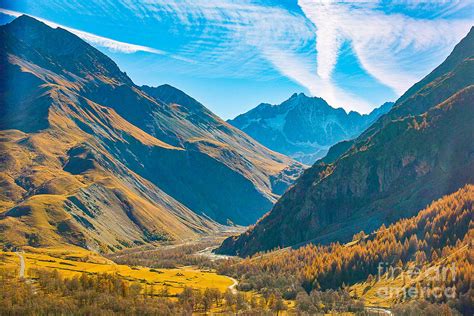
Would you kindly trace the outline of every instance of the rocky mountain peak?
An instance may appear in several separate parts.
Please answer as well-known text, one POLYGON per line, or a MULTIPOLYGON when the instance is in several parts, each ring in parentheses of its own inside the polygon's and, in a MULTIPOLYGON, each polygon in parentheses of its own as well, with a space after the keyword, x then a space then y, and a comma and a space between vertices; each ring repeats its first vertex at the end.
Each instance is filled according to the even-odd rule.
POLYGON ((62 75, 70 77, 73 75, 83 78, 101 78, 106 77, 113 80, 117 84, 133 84, 130 78, 123 72, 118 67, 111 59, 75 35, 61 28, 52 28, 44 23, 26 15, 23 15, 2 27, 1 34, 3 51, 32 61, 48 70, 61 73, 62 75))
POLYGON ((280 104, 272 105, 264 102, 255 108, 227 122, 242 130, 269 148, 294 158, 309 165, 324 156, 330 146, 340 141, 350 139, 355 137, 379 117, 390 109, 391 103, 387 103, 366 116, 356 112, 347 113, 344 109, 331 107, 323 98, 307 96, 303 93, 294 93, 290 98, 280 104))

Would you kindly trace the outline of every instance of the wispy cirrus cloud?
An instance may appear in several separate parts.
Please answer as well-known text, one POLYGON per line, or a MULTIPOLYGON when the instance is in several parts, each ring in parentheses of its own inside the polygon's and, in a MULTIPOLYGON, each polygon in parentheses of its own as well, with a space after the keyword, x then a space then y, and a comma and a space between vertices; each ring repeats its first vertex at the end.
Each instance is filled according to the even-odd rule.
POLYGON ((366 111, 373 106, 368 102, 348 91, 344 91, 333 84, 331 80, 324 80, 317 74, 315 61, 316 51, 314 47, 315 37, 315 26, 300 12, 290 11, 281 7, 265 5, 249 1, 216 0, 211 3, 204 0, 157 0, 147 3, 126 2, 126 11, 135 13, 140 20, 154 19, 179 21, 180 27, 184 27, 191 36, 189 42, 178 52, 184 56, 189 56, 198 61, 191 74, 202 75, 203 68, 212 67, 212 76, 251 76, 263 79, 270 79, 276 76, 268 73, 269 66, 284 76, 306 88, 312 95, 322 97, 335 106, 366 111))
MULTIPOLYGON (((301 55, 313 50, 309 43, 314 41, 313 25, 299 13, 290 11, 281 7, 266 5, 252 1, 217 0, 212 2, 205 0, 155 0, 143 3, 123 1, 122 5, 130 12, 134 12, 137 18, 144 21, 153 20, 163 20, 174 21, 178 29, 184 32, 183 37, 187 37, 188 42, 177 50, 180 54, 198 59, 201 65, 211 65, 214 74, 219 75, 232 73, 236 76, 249 74, 259 76, 266 77, 262 57, 268 64, 278 60, 278 54, 290 54, 296 52, 301 55)), ((196 72, 203 71, 198 66, 196 72)))
MULTIPOLYGON (((299 0, 298 3, 307 17, 313 22, 316 28, 317 71, 322 80, 329 80, 335 67, 342 42, 349 41, 355 54, 364 69, 382 83, 390 87, 399 95, 419 79, 443 57, 447 55, 452 48, 469 30, 473 20, 464 19, 454 20, 415 18, 399 13, 387 13, 381 10, 375 0, 370 5, 353 2, 306 0, 299 0)), ((449 3, 449 11, 460 8, 449 3)))

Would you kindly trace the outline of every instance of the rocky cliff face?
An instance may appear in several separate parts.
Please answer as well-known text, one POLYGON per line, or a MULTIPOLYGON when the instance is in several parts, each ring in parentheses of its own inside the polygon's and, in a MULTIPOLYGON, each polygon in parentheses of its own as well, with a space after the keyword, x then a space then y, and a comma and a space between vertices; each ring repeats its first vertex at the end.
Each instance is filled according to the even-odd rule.
POLYGON ((276 199, 301 171, 301 165, 284 156, 268 150, 240 131, 220 119, 198 102, 172 86, 153 88, 136 86, 109 58, 74 35, 62 29, 53 29, 27 16, 23 16, 0 28, 1 46, 0 65, 3 76, 0 80, 0 117, 1 145, 0 150, 2 191, 0 195, 0 239, 1 243, 50 245, 69 243, 104 251, 146 242, 190 238, 217 230, 228 220, 238 224, 249 224, 267 211, 276 199))
POLYGON ((282 104, 274 105, 264 103, 228 122, 243 131, 269 148, 294 158, 306 164, 312 164, 319 158, 323 157, 331 146, 341 141, 351 139, 356 137, 382 115, 388 112, 394 103, 388 102, 367 115, 362 115, 356 112, 347 113, 341 108, 336 109, 330 106, 324 99, 315 97, 308 97, 302 93, 295 94, 282 104))
POLYGON ((321 160, 303 174, 294 187, 279 200, 270 213, 259 221, 256 226, 240 236, 227 239, 218 251, 245 256, 259 251, 311 242, 326 243, 337 241, 347 241, 351 235, 361 230, 369 232, 383 224, 390 223, 401 217, 411 216, 434 199, 456 190, 467 183, 474 183, 474 106, 474 29, 470 33, 456 47, 446 61, 421 81, 408 90, 395 104, 390 112, 383 116, 360 136, 351 142, 339 144, 332 153, 330 158, 321 160))

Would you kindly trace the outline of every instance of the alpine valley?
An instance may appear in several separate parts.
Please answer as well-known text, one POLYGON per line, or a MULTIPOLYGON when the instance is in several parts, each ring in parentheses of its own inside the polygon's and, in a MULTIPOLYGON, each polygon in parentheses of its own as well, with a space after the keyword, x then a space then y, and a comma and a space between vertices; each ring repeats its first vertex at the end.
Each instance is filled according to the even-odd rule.
MULTIPOLYGON (((296 93, 279 105, 263 104, 226 122, 194 98, 169 84, 154 86, 136 84, 112 59, 89 43, 125 46, 146 53, 127 56, 141 58, 148 53, 178 59, 178 55, 109 39, 2 9, 0 14, 19 16, 0 26, 0 289, 0 315, 429 315, 474 315, 474 306, 474 78, 474 26, 442 63, 393 102, 386 102, 366 115, 333 107, 322 98, 296 93)), ((236 3, 226 3, 218 10, 206 4, 206 10, 183 22, 190 33, 192 22, 202 26, 209 17, 236 19, 256 11, 254 5, 236 3)), ((210 45, 211 28, 203 27, 200 41, 185 48, 191 50, 200 45, 210 45)), ((100 8, 136 11, 141 1, 121 7, 121 1, 100 8)), ((241 54, 240 48, 228 42, 208 56, 212 57, 232 49, 241 54)), ((164 6, 182 18, 186 1, 175 6, 172 1, 164 6)), ((317 28, 318 50, 323 46, 327 28, 317 28)), ((236 26, 241 37, 260 35, 244 33, 248 20, 236 26)), ((172 26, 149 35, 179 33, 172 26)), ((258 46, 268 58, 277 58, 269 48, 258 46)), ((145 24, 150 12, 141 12, 136 18, 145 24)), ((87 4, 70 3, 71 7, 86 8, 87 4)), ((164 4, 152 2, 156 12, 164 4)), ((91 26, 102 24, 91 19, 91 26)))

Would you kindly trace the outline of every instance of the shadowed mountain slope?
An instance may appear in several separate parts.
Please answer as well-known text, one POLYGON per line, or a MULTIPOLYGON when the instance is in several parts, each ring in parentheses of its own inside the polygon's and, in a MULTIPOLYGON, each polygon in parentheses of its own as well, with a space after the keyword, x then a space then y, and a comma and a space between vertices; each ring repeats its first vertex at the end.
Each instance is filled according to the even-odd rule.
POLYGON ((474 28, 457 46, 443 64, 412 88, 397 101, 390 112, 383 116, 353 142, 338 144, 329 159, 323 159, 307 170, 297 182, 277 203, 272 210, 252 228, 241 236, 227 239, 218 251, 245 256, 263 250, 269 250, 278 247, 293 246, 308 242, 323 243, 349 240, 351 235, 361 231, 372 231, 383 223, 388 224, 400 218, 411 216, 431 201, 456 190, 467 183, 474 183, 474 48, 474 28))

